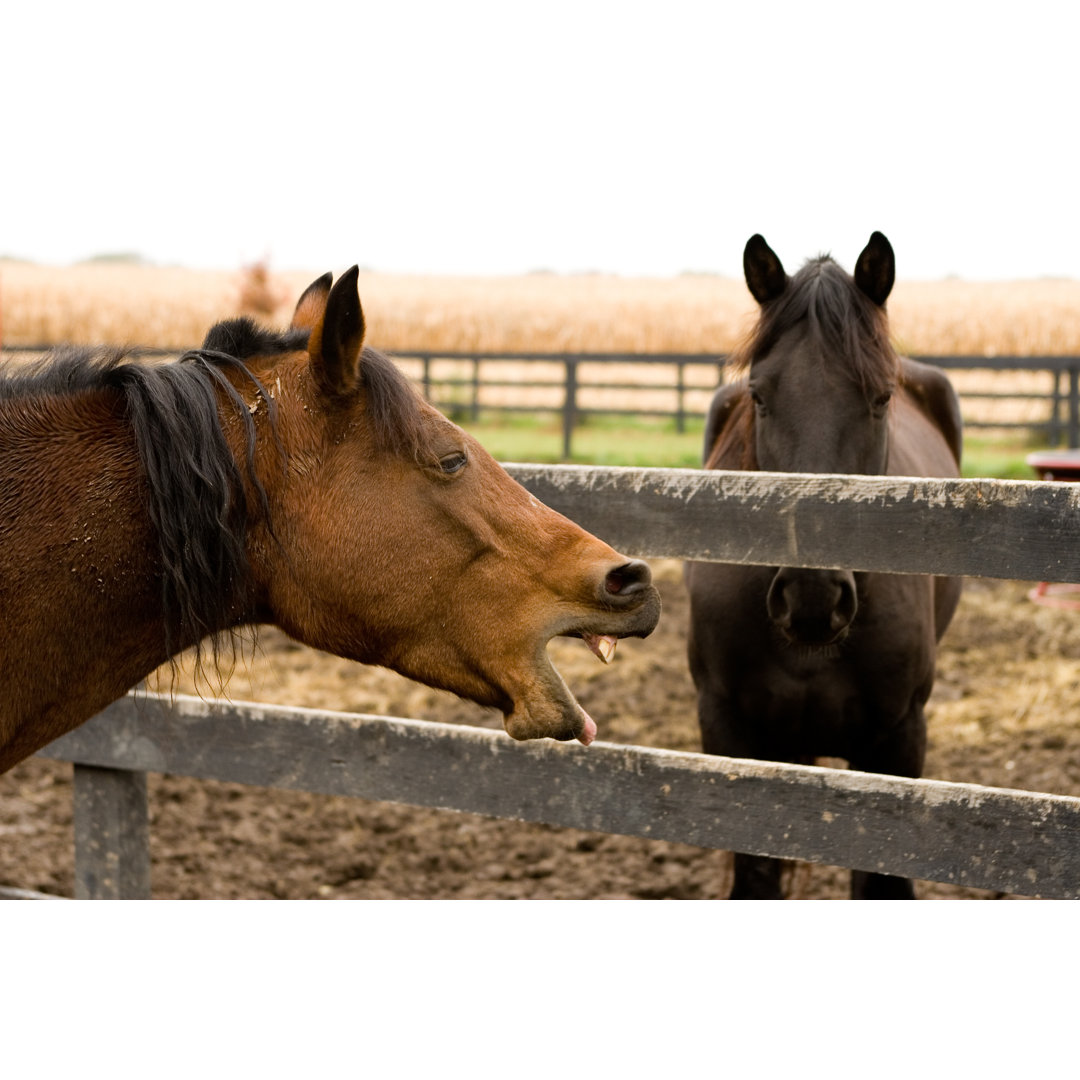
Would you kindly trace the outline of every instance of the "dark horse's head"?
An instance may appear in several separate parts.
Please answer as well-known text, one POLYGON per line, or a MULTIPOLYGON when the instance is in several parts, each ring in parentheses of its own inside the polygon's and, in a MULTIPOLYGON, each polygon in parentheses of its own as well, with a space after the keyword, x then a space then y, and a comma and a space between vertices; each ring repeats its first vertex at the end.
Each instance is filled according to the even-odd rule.
MULTIPOLYGON (((735 360, 748 370, 743 424, 733 424, 745 440, 743 467, 785 472, 864 474, 884 474, 888 464, 890 400, 900 377, 900 361, 889 341, 885 304, 895 278, 894 252, 885 236, 875 231, 861 254, 852 277, 826 255, 809 261, 791 278, 760 234, 750 238, 743 253, 746 283, 760 306, 759 321, 735 360)), ((847 571, 779 568, 766 597, 769 616, 790 642, 806 645, 828 645, 846 635, 858 606, 854 575, 847 571)))

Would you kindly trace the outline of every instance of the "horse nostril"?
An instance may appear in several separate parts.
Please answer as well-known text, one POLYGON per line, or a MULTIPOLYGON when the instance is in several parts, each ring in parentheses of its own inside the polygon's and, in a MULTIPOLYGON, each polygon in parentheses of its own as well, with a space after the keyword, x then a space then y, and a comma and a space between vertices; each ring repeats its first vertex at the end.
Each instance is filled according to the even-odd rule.
POLYGON ((859 605, 853 577, 848 572, 781 568, 775 575, 766 595, 766 610, 771 621, 792 639, 805 643, 826 643, 839 637, 854 620, 859 605))
POLYGON ((608 572, 605 581, 605 588, 608 593, 622 597, 631 596, 648 588, 651 584, 651 571, 647 563, 641 560, 632 560, 608 572))
POLYGON ((857 594, 852 580, 840 580, 839 585, 839 598, 832 614, 831 621, 834 629, 838 632, 850 624, 854 619, 858 606, 857 594))

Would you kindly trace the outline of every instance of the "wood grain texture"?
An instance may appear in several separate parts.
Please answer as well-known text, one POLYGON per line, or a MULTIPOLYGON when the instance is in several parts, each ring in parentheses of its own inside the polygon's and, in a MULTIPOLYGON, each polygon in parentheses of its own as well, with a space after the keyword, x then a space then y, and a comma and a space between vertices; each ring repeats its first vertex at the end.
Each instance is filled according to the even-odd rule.
POLYGON ((149 830, 146 776, 144 772, 76 764, 74 771, 75 899, 147 899, 151 896, 150 881, 149 830))
POLYGON ((869 571, 977 576, 1080 583, 1080 485, 1034 481, 962 480, 639 468, 511 464, 507 471, 536 497, 629 555, 779 566, 830 567, 869 571))

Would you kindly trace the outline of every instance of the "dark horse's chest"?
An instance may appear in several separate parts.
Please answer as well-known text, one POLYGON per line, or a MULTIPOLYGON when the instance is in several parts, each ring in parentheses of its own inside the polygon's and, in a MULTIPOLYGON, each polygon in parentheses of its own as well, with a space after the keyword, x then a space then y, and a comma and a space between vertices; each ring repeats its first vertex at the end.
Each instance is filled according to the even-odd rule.
POLYGON ((851 759, 867 739, 888 731, 910 713, 914 700, 921 706, 932 688, 935 648, 933 579, 891 575, 859 575, 860 610, 846 637, 837 643, 820 647, 797 646, 785 640, 766 615, 764 598, 771 570, 696 563, 688 569, 692 609, 691 662, 699 688, 710 696, 725 727, 745 755, 787 760, 829 756, 851 759))
POLYGON ((820 756, 848 757, 852 739, 865 728, 868 716, 883 711, 873 686, 867 684, 859 665, 853 662, 846 642, 840 645, 811 650, 777 644, 775 649, 760 655, 738 673, 732 673, 731 696, 735 711, 756 727, 766 744, 786 747, 786 756, 809 758, 820 756))

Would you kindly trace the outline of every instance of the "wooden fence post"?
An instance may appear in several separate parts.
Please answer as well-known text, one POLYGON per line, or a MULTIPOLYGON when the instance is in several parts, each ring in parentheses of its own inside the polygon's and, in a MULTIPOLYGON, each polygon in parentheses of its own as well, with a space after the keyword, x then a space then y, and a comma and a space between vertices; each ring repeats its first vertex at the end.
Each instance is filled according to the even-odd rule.
POLYGON ((677 371, 677 381, 676 390, 677 398, 676 421, 676 429, 679 434, 685 433, 685 364, 681 361, 677 361, 676 365, 677 371))
POLYGON ((569 357, 565 360, 566 377, 565 378, 563 420, 563 449, 562 460, 566 462, 570 461, 572 453, 572 434, 577 421, 577 360, 569 357))
POLYGON ((1069 411, 1068 434, 1068 447, 1074 449, 1080 447, 1080 370, 1075 366, 1070 366, 1068 370, 1069 378, 1069 411))
POLYGON ((1051 372, 1053 380, 1053 386, 1051 400, 1050 418, 1047 427, 1047 442, 1052 449, 1060 446, 1062 434, 1062 407, 1063 403, 1062 384, 1064 374, 1062 370, 1051 372))
POLYGON ((75 765, 74 782, 75 899, 150 899, 150 883, 149 830, 146 773, 75 765))
POLYGON ((422 377, 423 395, 426 400, 431 401, 431 356, 423 353, 422 358, 422 377))

